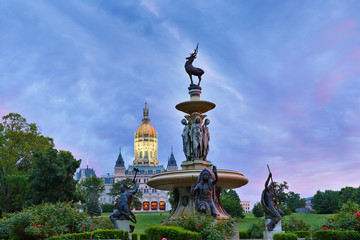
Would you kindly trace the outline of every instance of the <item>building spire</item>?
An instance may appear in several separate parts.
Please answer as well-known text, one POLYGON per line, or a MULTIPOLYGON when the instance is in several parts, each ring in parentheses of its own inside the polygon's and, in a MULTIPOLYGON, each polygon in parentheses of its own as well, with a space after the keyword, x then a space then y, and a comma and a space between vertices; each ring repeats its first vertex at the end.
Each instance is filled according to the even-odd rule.
POLYGON ((143 122, 147 121, 147 123, 150 119, 149 118, 149 108, 147 106, 147 102, 145 102, 145 108, 143 108, 143 122))

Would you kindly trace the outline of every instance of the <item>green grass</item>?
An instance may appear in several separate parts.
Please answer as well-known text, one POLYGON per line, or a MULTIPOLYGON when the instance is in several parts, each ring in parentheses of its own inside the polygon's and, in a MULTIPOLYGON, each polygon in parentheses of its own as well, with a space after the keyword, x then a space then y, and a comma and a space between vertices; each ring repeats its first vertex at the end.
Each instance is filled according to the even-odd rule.
MULTIPOLYGON (((143 233, 149 225, 155 224, 159 224, 167 217, 169 213, 167 212, 158 213, 154 212, 140 212, 135 214, 137 220, 137 224, 135 224, 135 233, 143 233)), ((333 214, 307 214, 293 213, 292 215, 298 218, 302 219, 308 224, 312 226, 317 226, 322 225, 327 217, 333 214)), ((250 226, 252 224, 257 222, 257 218, 251 213, 245 213, 245 219, 239 219, 237 223, 238 223, 238 230, 247 230, 250 226)), ((111 213, 102 213, 101 217, 108 218, 111 213)), ((285 219, 289 216, 285 216, 284 219, 285 219)))
MULTIPOLYGON (((293 213, 292 216, 294 216, 303 220, 308 224, 312 226, 318 226, 324 224, 327 217, 333 215, 331 214, 309 214, 293 213)), ((257 222, 257 220, 252 213, 245 213, 245 216, 247 216, 243 219, 239 219, 238 222, 238 226, 239 230, 247 230, 250 226, 252 224, 257 222)), ((289 216, 285 216, 284 219, 285 219, 289 216)))
MULTIPOLYGON (((149 225, 156 224, 160 224, 164 218, 165 219, 169 214, 169 212, 164 212, 160 213, 154 212, 141 212, 137 213, 134 213, 136 217, 137 223, 131 225, 135 225, 135 228, 134 233, 144 233, 146 229, 149 225)), ((101 217, 107 218, 109 217, 111 213, 102 213, 101 217)))

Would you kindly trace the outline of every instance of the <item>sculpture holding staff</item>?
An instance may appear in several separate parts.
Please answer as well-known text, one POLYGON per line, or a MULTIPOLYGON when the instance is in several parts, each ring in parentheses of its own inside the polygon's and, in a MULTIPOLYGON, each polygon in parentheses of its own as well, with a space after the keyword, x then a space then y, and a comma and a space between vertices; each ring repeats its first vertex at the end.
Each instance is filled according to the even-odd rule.
MULTIPOLYGON (((139 169, 138 168, 134 168, 135 174, 135 175, 133 179, 134 186, 135 184, 134 189, 130 191, 128 186, 126 184, 122 184, 120 187, 121 195, 117 198, 116 203, 117 211, 110 215, 109 217, 115 228, 115 229, 119 229, 119 227, 116 222, 116 220, 128 220, 134 223, 137 223, 135 215, 131 212, 130 207, 132 200, 133 195, 138 191, 138 187, 135 180, 136 176, 139 171, 139 169)), ((132 225, 129 225, 130 231, 132 233, 135 227, 132 225)))
POLYGON ((269 165, 268 167, 269 171, 269 175, 265 183, 265 188, 262 193, 261 202, 262 205, 265 213, 265 219, 270 219, 270 221, 267 225, 267 227, 268 231, 272 231, 277 223, 280 221, 282 216, 284 216, 284 213, 278 208, 277 203, 276 195, 273 181, 272 180, 272 173, 270 172, 269 165), (269 184, 270 178, 271 180, 271 184, 269 184))

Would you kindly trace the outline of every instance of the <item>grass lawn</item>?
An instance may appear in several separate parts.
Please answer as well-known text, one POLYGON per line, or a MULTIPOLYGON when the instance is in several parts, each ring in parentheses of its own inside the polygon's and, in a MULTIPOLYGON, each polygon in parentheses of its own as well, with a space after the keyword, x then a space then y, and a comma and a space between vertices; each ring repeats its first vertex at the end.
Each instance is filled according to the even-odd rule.
MULTIPOLYGON (((131 224, 136 226, 135 227, 134 233, 143 233, 148 226, 154 224, 160 224, 161 222, 161 220, 165 219, 169 214, 169 212, 164 212, 160 213, 154 212, 142 212, 136 213, 135 211, 134 215, 135 214, 137 222, 137 224, 131 224)), ((108 218, 110 218, 109 217, 111 213, 102 213, 101 217, 108 218)))
MULTIPOLYGON (((154 224, 159 224, 168 216, 169 212, 155 213, 157 212, 140 212, 135 214, 137 220, 137 224, 135 224, 135 233, 143 233, 148 226, 154 224)), ((328 216, 331 216, 331 214, 307 214, 293 213, 292 216, 302 219, 308 224, 312 226, 318 226, 323 224, 328 216)), ((237 223, 238 223, 238 230, 247 230, 250 226, 252 224, 257 222, 257 218, 251 213, 245 213, 245 219, 239 219, 237 223)), ((101 217, 108 219, 110 213, 102 213, 101 217)), ((289 216, 285 216, 285 220, 286 218, 289 216)))
MULTIPOLYGON (((292 216, 294 216, 303 220, 308 224, 312 226, 317 226, 322 225, 327 217, 333 215, 331 214, 309 214, 293 213, 292 216)), ((245 216, 247 216, 243 219, 239 219, 238 224, 239 231, 240 230, 247 230, 251 224, 256 223, 257 221, 256 217, 251 213, 245 213, 245 216)), ((285 216, 284 219, 285 219, 289 216, 285 216)))

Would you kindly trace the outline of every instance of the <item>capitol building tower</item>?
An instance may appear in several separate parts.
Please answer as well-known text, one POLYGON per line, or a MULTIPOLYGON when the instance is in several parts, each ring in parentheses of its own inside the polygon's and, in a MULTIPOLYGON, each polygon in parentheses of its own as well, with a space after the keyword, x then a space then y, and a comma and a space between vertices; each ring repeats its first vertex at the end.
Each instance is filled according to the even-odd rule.
POLYGON ((135 134, 134 143, 134 151, 135 159, 133 162, 134 166, 155 166, 155 167, 159 166, 159 162, 157 158, 158 141, 157 134, 154 127, 150 123, 149 114, 149 110, 146 102, 143 111, 143 115, 142 124, 138 128, 135 134))
POLYGON ((150 124, 149 113, 149 109, 146 102, 143 111, 143 116, 141 125, 136 130, 134 138, 134 156, 133 165, 126 166, 120 150, 114 169, 114 175, 108 174, 101 176, 105 184, 105 190, 100 198, 100 203, 112 203, 117 199, 108 195, 113 184, 128 178, 133 179, 135 173, 134 168, 138 168, 139 171, 136 177, 136 181, 140 191, 144 194, 141 200, 142 206, 136 211, 164 211, 169 210, 170 206, 168 199, 167 191, 159 190, 151 188, 147 185, 147 182, 153 175, 170 171, 176 171, 178 168, 172 149, 166 168, 162 165, 159 164, 158 155, 158 135, 154 127, 150 124))

